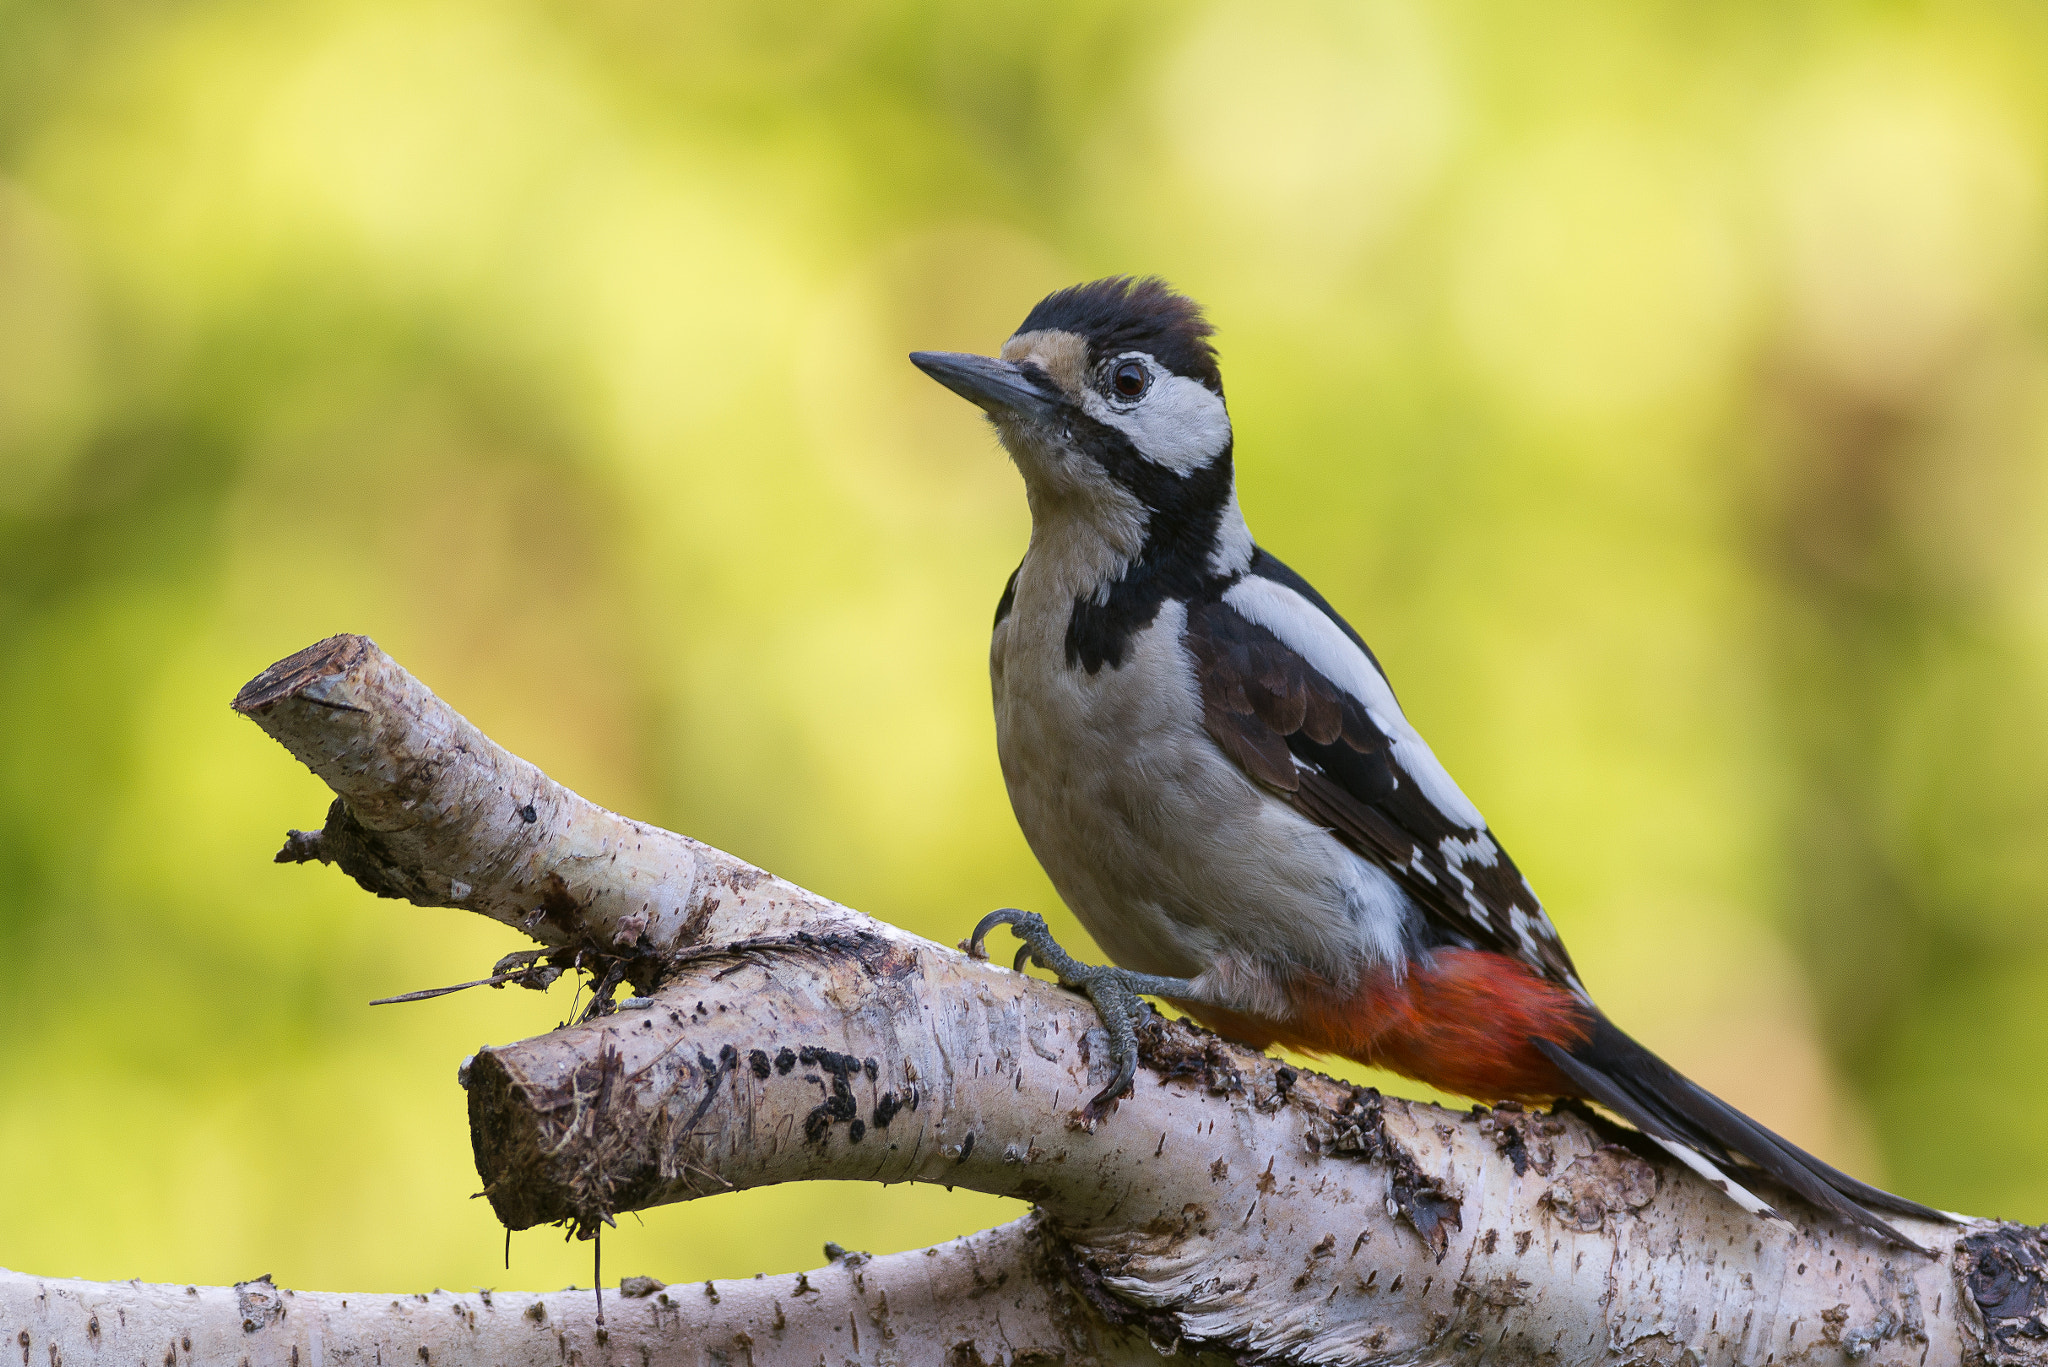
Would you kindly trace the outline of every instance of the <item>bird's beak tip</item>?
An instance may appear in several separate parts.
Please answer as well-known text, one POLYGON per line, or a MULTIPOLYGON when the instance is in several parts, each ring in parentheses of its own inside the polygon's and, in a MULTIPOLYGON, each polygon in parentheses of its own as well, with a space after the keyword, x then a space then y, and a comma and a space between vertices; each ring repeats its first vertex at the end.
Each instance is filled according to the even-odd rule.
POLYGON ((996 363, 994 358, 980 356, 975 354, 932 350, 920 350, 909 353, 908 359, 921 370, 933 375, 955 372, 963 369, 980 368, 996 363))
POLYGON ((1056 398, 1017 366, 1002 359, 969 353, 919 351, 908 354, 912 363, 933 379, 991 413, 1001 410, 1013 413, 1044 409, 1056 398))

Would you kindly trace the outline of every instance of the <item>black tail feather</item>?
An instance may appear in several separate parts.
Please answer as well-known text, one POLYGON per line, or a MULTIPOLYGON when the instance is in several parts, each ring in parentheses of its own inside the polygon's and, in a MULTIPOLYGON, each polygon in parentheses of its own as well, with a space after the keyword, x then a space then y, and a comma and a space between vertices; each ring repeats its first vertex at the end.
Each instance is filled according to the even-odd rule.
POLYGON ((1688 1080, 1603 1017, 1599 1017, 1591 1040, 1571 1051, 1542 1040, 1537 1045, 1590 1098, 1654 1138, 1686 1145, 1724 1168, 1746 1161, 1814 1206, 1904 1246, 1918 1248, 1875 1212, 1944 1222, 1949 1216, 1857 1181, 1752 1120, 1688 1080))

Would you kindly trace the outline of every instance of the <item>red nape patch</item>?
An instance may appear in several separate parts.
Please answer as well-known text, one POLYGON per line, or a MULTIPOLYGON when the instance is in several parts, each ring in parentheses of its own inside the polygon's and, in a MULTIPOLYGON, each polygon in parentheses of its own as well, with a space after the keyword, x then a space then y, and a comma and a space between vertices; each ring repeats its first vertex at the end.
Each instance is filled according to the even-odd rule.
POLYGON ((1481 950, 1445 949, 1411 963, 1398 983, 1385 971, 1366 978, 1345 992, 1313 979, 1296 985, 1297 1018, 1285 1024, 1192 1005, 1186 1009, 1220 1032, 1262 1049, 1275 1041, 1309 1053, 1332 1053, 1419 1080, 1444 1091, 1484 1101, 1540 1102, 1576 1094, 1576 1089, 1532 1043, 1539 1037, 1570 1049, 1590 1037, 1595 1013, 1583 1000, 1515 959, 1481 950))

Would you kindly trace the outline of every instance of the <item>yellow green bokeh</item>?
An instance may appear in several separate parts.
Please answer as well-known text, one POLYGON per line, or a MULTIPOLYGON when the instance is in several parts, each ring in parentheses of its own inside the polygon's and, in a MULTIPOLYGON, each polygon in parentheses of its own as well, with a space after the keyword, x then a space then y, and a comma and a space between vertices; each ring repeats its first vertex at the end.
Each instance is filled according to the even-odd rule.
MULTIPOLYGON (((902 926, 950 942, 991 906, 1058 907, 1010 819, 993 756, 984 633, 1028 526, 1016 478, 973 413, 904 362, 913 347, 992 350, 1046 290, 1113 271, 1163 274, 1205 302, 1219 327, 1248 519, 1373 641, 1408 709, 1529 873, 1609 1012, 1704 1083, 1847 1167, 1937 1205, 2041 1221, 2048 1211, 2048 18, 2031 6, 1352 3, 752 4, 0 0, 0 1265, 52 1275, 371 1289, 588 1284, 590 1249, 541 1230, 514 1238, 511 1271, 470 1163, 457 1060, 561 1020, 568 993, 472 992, 396 1009, 368 999, 471 977, 518 942, 491 922, 370 899, 333 871, 269 863, 286 827, 318 824, 325 791, 225 703, 263 665, 335 630, 366 632, 495 737, 600 803, 686 831, 902 926)), ((629 1219, 606 1239, 606 1270, 700 1280, 815 1265, 821 1243, 906 1248, 1006 1219, 1016 1206, 962 1192, 836 1184, 729 1196, 629 1219)))

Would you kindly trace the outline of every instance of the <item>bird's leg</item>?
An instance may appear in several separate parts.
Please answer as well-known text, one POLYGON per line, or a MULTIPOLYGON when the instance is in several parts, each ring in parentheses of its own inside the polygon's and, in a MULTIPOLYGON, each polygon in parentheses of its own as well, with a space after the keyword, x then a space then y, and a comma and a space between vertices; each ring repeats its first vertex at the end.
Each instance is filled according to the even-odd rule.
POLYGON ((964 948, 973 956, 985 958, 984 938, 996 925, 1007 924, 1022 942, 1013 965, 1020 972, 1028 958, 1055 974, 1063 987, 1084 993, 1096 1007, 1107 1033, 1116 1071, 1111 1081, 1082 1109, 1085 1116, 1094 1120, 1106 1114, 1109 1104, 1127 1093, 1133 1084, 1138 1058, 1136 1027, 1148 1010, 1141 998, 1146 995, 1198 1000, 1202 995, 1194 980, 1145 974, 1117 967, 1088 965, 1075 960, 1056 942, 1040 915, 1016 909, 1000 909, 981 919, 964 948))

